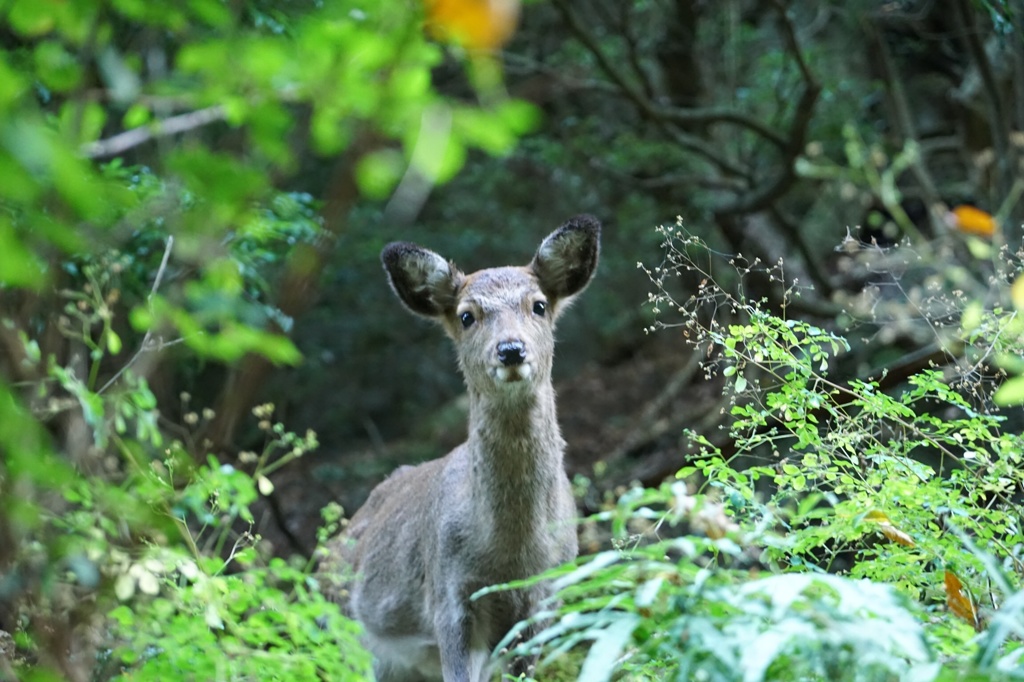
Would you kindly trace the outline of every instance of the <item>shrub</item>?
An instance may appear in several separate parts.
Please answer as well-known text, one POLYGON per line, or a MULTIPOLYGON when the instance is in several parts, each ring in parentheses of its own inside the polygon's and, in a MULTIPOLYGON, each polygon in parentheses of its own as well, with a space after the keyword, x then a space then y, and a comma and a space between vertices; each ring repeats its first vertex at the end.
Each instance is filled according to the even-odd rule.
MULTIPOLYGON (((705 356, 706 379, 721 382, 728 421, 726 445, 690 431, 691 462, 660 490, 633 490, 594 520, 609 523, 617 549, 581 559, 537 579, 553 580, 557 594, 537 621, 546 625, 510 653, 543 652, 542 663, 577 646, 586 650, 579 679, 778 680, 1004 679, 1024 674, 1018 660, 1022 603, 1020 501, 1024 483, 1020 462, 1024 439, 991 399, 997 383, 984 358, 1022 350, 1017 311, 994 307, 972 313, 975 319, 957 334, 971 361, 921 370, 900 381, 840 377, 836 367, 851 345, 842 335, 767 309, 767 301, 746 298, 741 285, 752 272, 763 281, 783 281, 781 267, 731 260, 741 283, 739 294, 716 285, 714 253, 679 226, 661 228, 667 260, 647 271, 657 288, 650 300, 659 319, 652 329, 674 326, 705 356), (677 274, 697 275, 699 288, 685 299, 671 293, 677 274)), ((799 292, 790 285, 783 302, 799 292)))

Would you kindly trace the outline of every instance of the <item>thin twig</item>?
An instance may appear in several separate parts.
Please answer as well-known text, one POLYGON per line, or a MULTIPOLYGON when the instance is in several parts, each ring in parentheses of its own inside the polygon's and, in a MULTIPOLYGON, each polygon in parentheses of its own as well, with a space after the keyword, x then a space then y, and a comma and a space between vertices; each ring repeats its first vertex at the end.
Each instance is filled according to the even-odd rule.
POLYGON ((640 83, 644 93, 648 99, 654 99, 656 95, 654 86, 648 72, 644 69, 638 49, 638 40, 632 20, 632 12, 635 7, 633 3, 623 2, 616 0, 615 4, 619 7, 619 23, 623 28, 622 32, 626 45, 629 62, 640 83))
MULTIPOLYGON (((118 380, 138 359, 143 353, 163 348, 183 340, 179 339, 169 342, 161 342, 154 347, 151 343, 152 337, 152 328, 146 332, 138 350, 128 362, 124 365, 98 390, 96 394, 101 394, 118 380)), ((168 235, 166 247, 147 301, 151 301, 158 290, 163 278, 173 246, 174 240, 173 235, 168 235)))
POLYGON ((774 201, 787 192, 798 179, 795 170, 795 162, 804 149, 807 133, 822 87, 811 70, 804 57, 791 20, 784 5, 778 0, 772 3, 779 14, 783 41, 788 52, 794 60, 804 82, 803 91, 792 116, 782 149, 783 155, 781 172, 775 174, 775 179, 752 191, 732 204, 716 211, 716 219, 723 225, 733 216, 760 211, 772 205, 774 201))
POLYGON ((159 268, 149 295, 146 300, 151 300, 153 296, 159 289, 173 246, 174 239, 172 235, 168 235, 167 243, 165 249, 159 268))
MULTIPOLYGON (((664 431, 657 426, 658 418, 673 399, 690 384, 693 377, 701 366, 701 361, 706 350, 702 344, 695 347, 688 361, 671 376, 659 394, 645 406, 632 429, 604 460, 608 462, 613 462, 623 457, 639 445, 652 440, 664 431)), ((665 431, 673 428, 677 425, 673 422, 665 431)))
POLYGON ((225 119, 226 113, 222 105, 214 106, 167 118, 145 127, 141 127, 123 132, 106 139, 87 144, 82 149, 82 154, 88 158, 102 158, 116 155, 156 138, 168 136, 194 129, 225 119))

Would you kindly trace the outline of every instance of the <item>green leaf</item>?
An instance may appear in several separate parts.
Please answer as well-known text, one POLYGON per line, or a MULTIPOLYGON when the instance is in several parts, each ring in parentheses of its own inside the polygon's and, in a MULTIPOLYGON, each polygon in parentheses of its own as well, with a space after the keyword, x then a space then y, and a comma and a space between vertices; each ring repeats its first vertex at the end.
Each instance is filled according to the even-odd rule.
POLYGON ((1010 378, 1004 382, 996 392, 993 397, 993 401, 1000 406, 1014 406, 1024 404, 1024 376, 1010 378))
POLYGON ((983 304, 979 301, 971 301, 964 310, 961 321, 961 327, 966 332, 974 331, 980 326, 984 309, 983 304))
POLYGON ((791 642, 791 635, 777 630, 762 633, 753 640, 743 647, 740 668, 743 672, 743 682, 760 682, 765 679, 765 675, 769 667, 791 642))
POLYGON ((382 199, 388 196, 394 189, 405 171, 406 163, 404 158, 400 151, 392 149, 385 149, 372 152, 364 156, 358 161, 355 172, 357 182, 362 193, 372 199, 382 199))
POLYGON ((979 260, 990 260, 992 256, 993 250, 991 243, 974 236, 966 236, 966 243, 971 254, 975 258, 979 260))
POLYGON ((152 119, 152 113, 147 105, 140 103, 135 103, 128 108, 122 119, 122 125, 127 129, 137 128, 146 124, 152 119))
POLYGON ((274 490, 274 486, 270 479, 263 475, 257 477, 257 485, 261 494, 268 497, 274 490))
MULTIPOLYGON (((49 40, 38 43, 33 54, 37 76, 49 88, 57 92, 62 92, 70 90, 79 84, 82 74, 82 69, 75 56, 68 52, 61 43, 55 40, 49 40)), ((76 101, 75 106, 82 105, 76 101)))
POLYGON ((50 3, 42 2, 38 0, 17 0, 9 10, 7 18, 12 28, 19 33, 25 36, 37 36, 50 32, 55 26, 55 13, 50 3))
POLYGON ((1015 308, 1019 311, 1024 312, 1024 273, 1018 274, 1010 288, 1011 299, 1015 308))
POLYGON ((0 110, 5 109, 26 93, 28 86, 28 80, 23 72, 15 69, 8 64, 6 59, 6 55, 0 53, 0 110))
POLYGON ((194 15, 207 24, 214 27, 228 27, 232 21, 232 13, 228 6, 219 0, 188 0, 189 9, 194 13, 194 15))
POLYGON ((652 605, 665 581, 659 576, 644 583, 637 589, 635 599, 635 605, 639 608, 646 608, 652 605))
POLYGON ((510 99, 503 102, 497 109, 498 115, 511 132, 517 135, 522 135, 536 130, 543 118, 541 111, 537 106, 527 101, 518 99, 510 99))
POLYGON ((37 259, 34 253, 28 249, 26 243, 16 232, 14 227, 4 215, 0 214, 0 283, 12 287, 39 288, 46 280, 44 267, 37 259))
POLYGON ((204 618, 206 623, 211 629, 222 630, 224 629, 224 623, 215 604, 209 603, 206 608, 204 618))
POLYGON ((596 636, 584 662, 578 680, 582 682, 606 682, 610 679, 615 668, 614 664, 632 638, 633 632, 641 622, 639 617, 634 614, 624 614, 617 617, 613 623, 604 629, 596 636))
POLYGON ((108 351, 113 355, 119 354, 122 348, 122 342, 119 336, 112 329, 108 329, 106 333, 106 340, 108 351))
POLYGON ((110 618, 114 619, 121 627, 130 628, 133 624, 135 620, 134 613, 130 607, 126 605, 120 605, 112 610, 107 614, 110 618))
POLYGON ((493 155, 499 155, 507 153, 514 145, 517 139, 513 131, 505 125, 503 121, 490 112, 468 107, 464 107, 456 110, 454 114, 453 126, 456 133, 469 144, 476 146, 493 155))

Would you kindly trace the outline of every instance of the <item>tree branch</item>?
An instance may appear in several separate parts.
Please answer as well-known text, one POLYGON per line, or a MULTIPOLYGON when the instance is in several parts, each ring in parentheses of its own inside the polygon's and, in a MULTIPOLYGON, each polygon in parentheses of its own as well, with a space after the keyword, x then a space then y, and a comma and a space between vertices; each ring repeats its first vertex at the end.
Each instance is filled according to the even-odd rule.
MULTIPOLYGON (((866 34, 873 43, 879 56, 887 89, 891 99, 897 123, 905 140, 917 141, 916 129, 902 82, 896 70, 888 44, 872 22, 868 19, 864 25, 866 34)), ((925 196, 925 202, 930 206, 937 204, 940 200, 938 191, 925 165, 922 156, 918 155, 911 165, 911 169, 925 196)))
POLYGON ((106 139, 93 142, 83 146, 82 155, 88 158, 101 158, 113 156, 157 138, 174 135, 204 126, 225 119, 225 110, 221 105, 211 107, 167 118, 147 126, 137 128, 123 132, 106 139))
MULTIPOLYGON (((289 256, 279 290, 277 306, 283 315, 293 319, 298 318, 312 306, 321 274, 332 252, 337 237, 347 224, 348 215, 359 195, 355 177, 355 164, 364 153, 378 144, 376 136, 365 132, 358 135, 344 156, 338 160, 327 188, 323 212, 324 232, 313 242, 298 245, 289 256)), ((226 381, 216 402, 215 415, 199 438, 200 444, 208 440, 214 448, 224 450, 229 446, 242 419, 258 401, 259 391, 273 370, 271 362, 262 355, 250 354, 245 356, 226 381)))
MULTIPOLYGON (((120 378, 143 354, 147 352, 160 350, 165 347, 179 342, 184 339, 164 343, 161 339, 154 343, 152 338, 153 334, 152 329, 146 332, 138 350, 129 361, 122 366, 102 387, 97 390, 97 394, 102 394, 120 378)), ((173 235, 168 235, 164 253, 147 300, 151 300, 160 287, 173 247, 174 240, 173 235)))
POLYGON ((774 0, 772 4, 779 14, 781 35, 788 51, 796 63, 804 83, 803 91, 795 109, 782 146, 783 158, 781 164, 782 168, 774 180, 755 189, 728 206, 715 211, 720 223, 722 218, 763 210, 788 191, 797 180, 794 164, 806 145, 807 131, 822 88, 803 56, 792 22, 780 0, 774 0))
MULTIPOLYGON (((705 108, 687 109, 660 107, 644 95, 611 61, 592 34, 586 29, 573 10, 568 0, 553 0, 566 24, 581 43, 591 52, 601 69, 615 85, 637 108, 643 117, 662 124, 700 124, 731 123, 748 129, 780 148, 785 146, 785 138, 750 116, 737 111, 718 108, 705 108)), ((733 174, 742 176, 747 173, 719 155, 712 146, 679 130, 668 131, 676 143, 701 155, 717 167, 733 174)))
POLYGON ((632 20, 632 12, 633 4, 619 0, 614 0, 613 4, 617 6, 619 15, 618 21, 623 28, 623 36, 626 44, 629 63, 640 82, 644 95, 649 99, 653 99, 655 95, 655 90, 649 74, 643 66, 638 49, 638 40, 632 20))
MULTIPOLYGON (((981 39, 975 14, 970 2, 966 0, 957 0, 956 5, 962 29, 961 36, 977 68, 983 84, 995 156, 998 182, 997 190, 1000 200, 1009 194, 1013 181, 1012 169, 1016 166, 1013 156, 1013 150, 1009 142, 1009 122, 1004 104, 995 75, 981 39)), ((1017 227, 1016 231, 1018 239, 1021 231, 1017 227)), ((1009 243, 1017 243, 1016 238, 1009 243)), ((1004 235, 1008 238, 1012 235, 1004 235)))

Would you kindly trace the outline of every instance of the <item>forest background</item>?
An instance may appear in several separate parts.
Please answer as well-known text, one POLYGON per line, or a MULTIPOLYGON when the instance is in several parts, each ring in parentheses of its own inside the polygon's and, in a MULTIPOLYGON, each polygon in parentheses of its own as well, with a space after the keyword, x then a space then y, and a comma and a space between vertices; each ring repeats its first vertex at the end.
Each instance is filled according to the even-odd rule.
MULTIPOLYGON (((651 541, 635 524, 661 505, 654 535, 668 516, 706 540, 693 566, 721 566, 724 586, 756 568, 781 575, 800 567, 873 579, 919 604, 918 621, 944 623, 920 651, 894 635, 922 676, 1016 668, 1015 622, 984 641, 971 639, 1024 610, 1018 601, 1021 399, 1019 251, 1022 241, 1020 154, 1024 149, 1024 7, 1016 2, 547 1, 362 3, 345 0, 148 3, 135 0, 6 0, 0 6, 0 676, 51 679, 155 678, 185 663, 209 665, 209 678, 265 675, 269 664, 356 679, 366 670, 351 629, 311 585, 316 545, 350 513, 394 466, 439 456, 464 438, 465 404, 450 348, 441 331, 409 317, 389 291, 377 258, 389 240, 419 241, 468 269, 527 261, 538 239, 575 213, 594 213, 605 225, 599 276, 560 326, 555 376, 569 472, 577 483, 581 514, 607 514, 583 529, 585 552, 599 552, 616 533, 651 541), (756 555, 737 529, 788 526, 804 544, 756 555), (841 489, 823 453, 848 453, 857 486, 841 489), (915 567, 899 577, 864 567, 868 557, 915 567), (860 504, 838 525, 815 509, 860 504), (680 473, 690 486, 643 497, 680 473), (890 489, 909 475, 923 488, 890 489)), ((648 652, 640 630, 595 620, 583 641, 608 631, 638 679, 665 665, 684 678, 685 660, 648 652)), ((787 679, 782 646, 735 679, 787 679)), ((842 658, 825 647, 822 670, 843 671, 842 658)), ((587 679, 607 660, 587 659, 587 679)))

